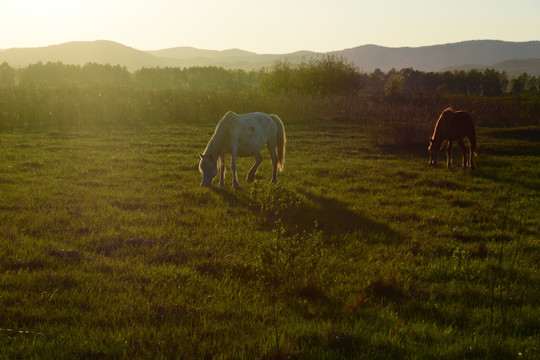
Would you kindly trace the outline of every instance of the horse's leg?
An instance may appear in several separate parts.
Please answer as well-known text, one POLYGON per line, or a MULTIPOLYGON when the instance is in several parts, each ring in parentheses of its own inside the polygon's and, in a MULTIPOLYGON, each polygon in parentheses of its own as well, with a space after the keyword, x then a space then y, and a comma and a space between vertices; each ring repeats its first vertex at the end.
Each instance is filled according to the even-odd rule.
POLYGON ((248 173, 246 180, 249 182, 250 182, 254 181, 258 168, 262 162, 263 160, 263 158, 261 154, 259 153, 254 154, 255 162, 254 164, 248 173))
POLYGON ((276 152, 276 144, 274 143, 269 142, 267 145, 268 150, 272 161, 273 169, 273 173, 271 182, 273 183, 277 183, 278 182, 277 175, 277 168, 278 160, 276 152))
POLYGON ((474 153, 471 146, 469 144, 469 164, 471 168, 472 169, 476 169, 475 161, 474 157, 474 153))
POLYGON ((225 184, 225 173, 226 171, 225 154, 221 154, 223 155, 220 155, 221 168, 220 169, 220 179, 219 186, 224 186, 225 184))
POLYGON ((437 166, 438 158, 438 149, 434 149, 436 150, 430 151, 430 160, 429 165, 436 167, 437 166))
POLYGON ((449 169, 452 165, 452 151, 453 141, 449 139, 446 152, 447 154, 447 166, 449 169))
POLYGON ((466 147, 465 147, 463 139, 459 139, 461 140, 458 140, 458 144, 461 150, 462 156, 462 168, 465 169, 467 168, 466 151, 466 147))
POLYGON ((236 169, 237 153, 237 147, 233 147, 232 151, 232 155, 231 168, 233 175, 233 187, 238 188, 239 188, 239 186, 236 173, 236 169))
POLYGON ((476 169, 476 162, 474 160, 474 152, 471 150, 469 150, 469 165, 473 170, 476 169))

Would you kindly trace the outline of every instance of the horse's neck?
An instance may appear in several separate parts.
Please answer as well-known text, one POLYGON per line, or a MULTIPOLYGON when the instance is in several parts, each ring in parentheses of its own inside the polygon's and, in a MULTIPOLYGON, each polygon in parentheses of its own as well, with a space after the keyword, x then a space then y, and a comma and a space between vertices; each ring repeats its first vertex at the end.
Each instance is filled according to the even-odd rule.
POLYGON ((205 153, 211 153, 215 155, 220 155, 223 151, 224 144, 225 138, 223 129, 218 129, 209 142, 206 149, 205 153))
POLYGON ((443 118, 438 121, 434 130, 433 138, 437 139, 437 140, 441 139, 447 135, 449 129, 448 129, 451 124, 450 125, 450 120, 447 118, 443 118))
POLYGON ((440 136, 439 131, 440 133, 439 125, 440 125, 438 121, 435 127, 432 135, 431 140, 435 141, 438 140, 439 136, 440 136))
POLYGON ((221 147, 219 143, 213 139, 208 143, 206 150, 205 151, 205 155, 207 155, 211 154, 216 156, 220 155, 221 151, 220 150, 221 147))

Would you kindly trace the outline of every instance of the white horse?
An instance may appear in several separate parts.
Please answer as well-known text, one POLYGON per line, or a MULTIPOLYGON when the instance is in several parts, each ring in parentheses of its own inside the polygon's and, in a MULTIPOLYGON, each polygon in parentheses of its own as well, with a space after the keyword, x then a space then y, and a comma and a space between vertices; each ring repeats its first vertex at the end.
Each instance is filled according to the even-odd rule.
POLYGON ((203 154, 199 154, 200 158, 199 170, 202 174, 202 181, 201 186, 209 186, 220 170, 220 186, 225 185, 225 156, 229 153, 233 154, 231 165, 233 176, 233 187, 239 187, 236 172, 236 166, 237 156, 244 157, 254 156, 255 162, 247 176, 247 182, 253 181, 258 168, 263 159, 260 152, 266 144, 272 160, 273 168, 272 184, 277 182, 277 170, 282 171, 284 163, 286 138, 284 126, 278 116, 258 112, 238 115, 230 110, 219 122, 203 154))

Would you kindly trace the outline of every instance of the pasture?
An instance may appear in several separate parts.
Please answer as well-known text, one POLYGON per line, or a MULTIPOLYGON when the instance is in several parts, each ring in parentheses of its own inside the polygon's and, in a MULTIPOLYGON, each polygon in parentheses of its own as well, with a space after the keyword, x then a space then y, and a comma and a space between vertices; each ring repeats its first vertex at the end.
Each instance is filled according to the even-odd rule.
MULTIPOLYGON (((239 190, 231 189, 230 155, 226 187, 200 188, 199 158, 216 124, 59 129, 24 132, 16 130, 0 133, 0 358, 113 359, 151 358, 212 359, 428 358, 432 359, 479 358, 531 359, 540 357, 540 165, 540 128, 478 128, 477 171, 428 167, 427 139, 423 146, 371 147, 361 124, 345 121, 296 122, 283 117, 288 137, 285 167, 277 184, 270 184, 272 167, 266 151, 255 183, 246 183, 245 177, 254 159, 238 159, 239 190)), ((454 151, 454 164, 459 164, 460 151, 454 151)))

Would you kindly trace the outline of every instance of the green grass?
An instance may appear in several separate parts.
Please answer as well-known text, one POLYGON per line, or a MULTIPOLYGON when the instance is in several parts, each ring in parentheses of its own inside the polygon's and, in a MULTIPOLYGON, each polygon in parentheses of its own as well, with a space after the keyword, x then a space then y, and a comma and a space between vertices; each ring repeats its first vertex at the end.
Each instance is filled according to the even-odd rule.
MULTIPOLYGON (((285 118, 288 140, 285 168, 277 185, 270 185, 271 168, 267 153, 254 185, 243 180, 253 160, 244 158, 239 162, 240 188, 201 188, 197 153, 203 150, 213 131, 213 125, 155 126, 128 128, 54 130, 24 133, 15 131, 0 134, 0 358, 120 358, 290 358, 309 359, 332 358, 487 358, 530 359, 540 357, 540 247, 539 240, 540 140, 539 128, 479 129, 478 170, 429 168, 426 147, 371 147, 361 126, 341 121, 289 125, 285 118)), ((454 163, 459 164, 460 151, 456 149, 454 163)))

